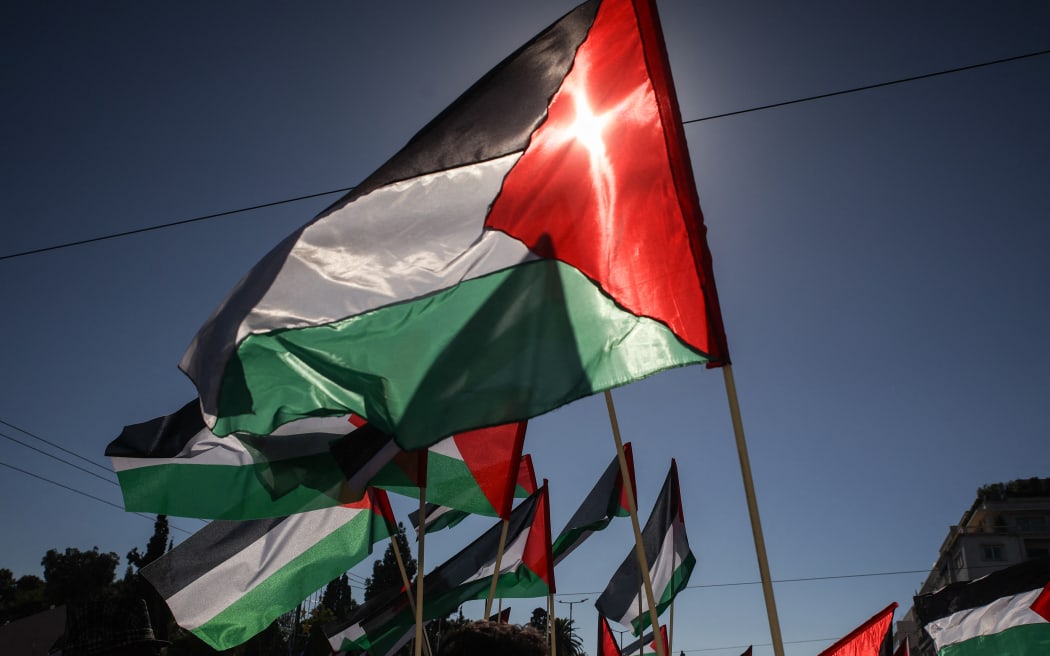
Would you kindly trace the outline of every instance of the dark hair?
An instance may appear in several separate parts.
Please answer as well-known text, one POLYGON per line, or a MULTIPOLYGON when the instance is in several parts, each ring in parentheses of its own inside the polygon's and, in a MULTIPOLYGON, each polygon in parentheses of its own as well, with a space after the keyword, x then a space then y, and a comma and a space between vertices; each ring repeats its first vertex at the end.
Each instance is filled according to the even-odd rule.
POLYGON ((442 637, 438 656, 484 656, 489 654, 501 656, 546 656, 548 652, 546 642, 542 634, 531 627, 485 621, 475 621, 464 625, 442 637))

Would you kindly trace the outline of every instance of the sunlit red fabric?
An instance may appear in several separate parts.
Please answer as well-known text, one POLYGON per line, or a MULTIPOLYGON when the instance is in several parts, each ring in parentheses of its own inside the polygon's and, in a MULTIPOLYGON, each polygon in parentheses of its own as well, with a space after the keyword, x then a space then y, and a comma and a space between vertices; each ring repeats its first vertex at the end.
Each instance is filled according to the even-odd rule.
POLYGON ((550 594, 556 593, 553 560, 551 556, 551 535, 549 501, 547 483, 544 479, 541 498, 539 499, 532 525, 522 556, 522 562, 527 568, 541 577, 546 582, 550 594))
POLYGON ((856 629, 827 649, 821 652, 818 656, 879 656, 884 643, 888 641, 894 612, 898 604, 894 602, 878 613, 856 629))
POLYGON ((517 484, 517 472, 519 465, 527 422, 517 422, 508 424, 465 432, 455 435, 454 440, 479 487, 493 507, 505 518, 509 517, 512 508, 514 491, 517 484))
POLYGON ((647 1, 608 0, 602 4, 587 38, 578 50, 573 68, 551 102, 547 121, 536 131, 528 148, 505 181, 500 195, 492 207, 485 225, 521 239, 538 255, 559 259, 581 270, 628 311, 664 322, 683 340, 722 364, 728 358, 699 205, 653 9, 647 1))
POLYGON ((599 630, 597 656, 620 656, 620 650, 613 636, 608 621, 605 617, 600 615, 599 618, 599 630))

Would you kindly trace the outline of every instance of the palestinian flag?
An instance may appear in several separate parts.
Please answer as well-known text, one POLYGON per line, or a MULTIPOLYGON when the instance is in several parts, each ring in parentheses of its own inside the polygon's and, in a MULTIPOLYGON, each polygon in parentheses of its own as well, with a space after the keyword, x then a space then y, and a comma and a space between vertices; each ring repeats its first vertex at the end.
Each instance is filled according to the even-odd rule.
MULTIPOLYGON (((619 516, 630 516, 626 490, 619 467, 618 457, 614 457, 602 475, 553 543, 552 549, 555 565, 559 564, 566 556, 594 532, 605 529, 613 518, 619 516)), ((623 444, 633 490, 634 482, 633 458, 630 443, 623 444)))
MULTIPOLYGON (((513 509, 509 519, 507 539, 498 575, 496 595, 502 598, 521 598, 544 597, 555 592, 550 548, 549 508, 546 485, 513 509)), ((463 550, 424 577, 423 621, 446 616, 467 601, 487 598, 494 573, 495 562, 503 526, 500 521, 463 550)), ((333 651, 362 650, 377 654, 385 654, 414 622, 414 616, 409 609, 404 589, 389 589, 361 607, 346 622, 324 627, 333 651)))
POLYGON ((1014 656, 1030 656, 1050 654, 1050 558, 1042 558, 1003 569, 971 582, 951 584, 936 592, 915 597, 915 609, 920 621, 935 644, 939 656, 989 656, 1007 654, 1014 656))
POLYGON ((510 612, 511 608, 507 607, 494 613, 489 616, 488 621, 503 624, 508 624, 509 622, 510 612))
POLYGON ((578 6, 501 62, 412 138, 406 146, 350 192, 274 248, 241 281, 200 329, 179 365, 196 384, 207 421, 216 433, 268 434, 278 426, 301 417, 358 413, 410 451, 466 430, 527 419, 588 395, 635 381, 668 368, 701 363, 720 367, 728 357, 701 211, 654 0, 592 0, 578 6))
POLYGON ((382 491, 372 490, 360 501, 352 504, 302 513, 283 518, 245 521, 216 521, 209 524, 140 572, 166 602, 178 624, 217 650, 228 649, 244 642, 264 629, 282 614, 293 609, 305 598, 342 574, 372 553, 372 544, 391 535, 393 519, 388 500, 382 491))
POLYGON ((620 650, 618 645, 612 634, 612 631, 607 619, 603 616, 599 614, 598 627, 597 656, 620 656, 620 650))
POLYGON ((110 457, 119 481, 127 511, 213 519, 249 519, 284 516, 300 512, 336 506, 354 499, 346 490, 344 475, 329 449, 341 442, 352 442, 357 449, 372 439, 390 440, 370 428, 358 417, 304 418, 282 426, 269 436, 233 435, 219 439, 205 426, 198 402, 192 401, 174 414, 128 426, 108 446, 104 455, 110 457))
MULTIPOLYGON (((668 607, 678 592, 685 588, 695 565, 695 559, 689 547, 685 529, 676 462, 672 459, 671 467, 652 511, 642 531, 642 540, 657 608, 658 615, 668 607)), ((599 612, 625 626, 631 626, 633 635, 637 635, 651 624, 641 573, 633 548, 615 573, 595 605, 599 612)))
POLYGON ((894 602, 862 624, 830 647, 821 652, 818 656, 892 656, 892 623, 894 611, 898 604, 894 602))
POLYGON ((371 485, 391 492, 419 498, 420 487, 426 485, 426 499, 434 503, 474 514, 505 517, 510 513, 517 480, 527 422, 516 423, 464 432, 445 439, 430 447, 426 454, 425 475, 419 476, 418 455, 414 452, 406 452, 397 456, 370 481, 371 485))
MULTIPOLYGON (((651 631, 634 642, 621 649, 621 656, 655 656, 658 652, 655 633, 651 631)), ((666 625, 660 625, 660 637, 665 647, 665 654, 669 653, 666 647, 668 645, 667 630, 666 625)))
MULTIPOLYGON (((430 533, 441 529, 454 527, 471 513, 432 503, 427 503, 425 507, 425 514, 423 524, 425 533, 430 533)), ((521 458, 518 470, 518 478, 514 493, 514 498, 526 498, 538 489, 530 454, 524 454, 521 458)), ((419 510, 409 512, 409 520, 415 530, 419 533, 419 510)))

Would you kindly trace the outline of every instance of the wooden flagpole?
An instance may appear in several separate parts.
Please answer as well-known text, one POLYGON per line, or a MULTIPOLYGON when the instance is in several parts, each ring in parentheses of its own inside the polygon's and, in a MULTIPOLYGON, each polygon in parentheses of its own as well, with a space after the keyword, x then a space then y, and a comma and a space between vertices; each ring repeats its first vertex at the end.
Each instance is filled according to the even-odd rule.
POLYGON ((487 598, 483 617, 486 619, 490 617, 492 605, 497 586, 501 563, 509 528, 509 518, 503 520, 501 535, 496 557, 490 590, 487 598))
MULTIPOLYGON (((621 474, 627 495, 628 507, 635 536, 635 551, 642 574, 642 580, 649 609, 650 621, 655 631, 659 631, 659 622, 649 569, 643 543, 636 505, 636 500, 632 483, 630 477, 612 397, 610 390, 604 390, 605 397, 613 434, 617 450, 617 455, 621 474)), ((663 640, 656 640, 658 656, 668 656, 663 640)))
POLYGON ((556 631, 556 626, 554 614, 554 603, 553 594, 548 594, 548 608, 547 619, 548 635, 550 642, 550 650, 551 656, 557 656, 556 631))
POLYGON ((785 656, 766 552, 750 465, 734 378, 732 372, 731 365, 727 364, 722 367, 745 491, 762 586, 775 656, 785 656))
MULTIPOLYGON (((424 557, 425 530, 418 534, 418 550, 417 565, 415 617, 416 621, 414 655, 421 656, 423 637, 423 621, 422 617, 423 601, 424 557)), ((419 502, 419 517, 421 523, 425 521, 426 513, 426 485, 420 487, 419 502)))
MULTIPOLYGON (((396 537, 394 534, 391 539, 394 554, 401 575, 407 598, 410 610, 419 622, 420 614, 416 614, 416 605, 414 601, 411 582, 408 576, 396 537)), ((429 638, 424 634, 424 642, 423 647, 426 652, 427 656, 431 656, 432 652, 429 643, 429 638)))

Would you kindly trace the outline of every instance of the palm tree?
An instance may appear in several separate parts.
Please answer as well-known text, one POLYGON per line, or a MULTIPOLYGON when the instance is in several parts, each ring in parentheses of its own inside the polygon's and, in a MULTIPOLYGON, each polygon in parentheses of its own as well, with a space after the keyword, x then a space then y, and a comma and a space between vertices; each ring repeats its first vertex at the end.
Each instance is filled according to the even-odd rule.
POLYGON ((575 632, 574 620, 562 618, 555 618, 554 624, 556 651, 559 656, 585 656, 581 639, 575 632))

